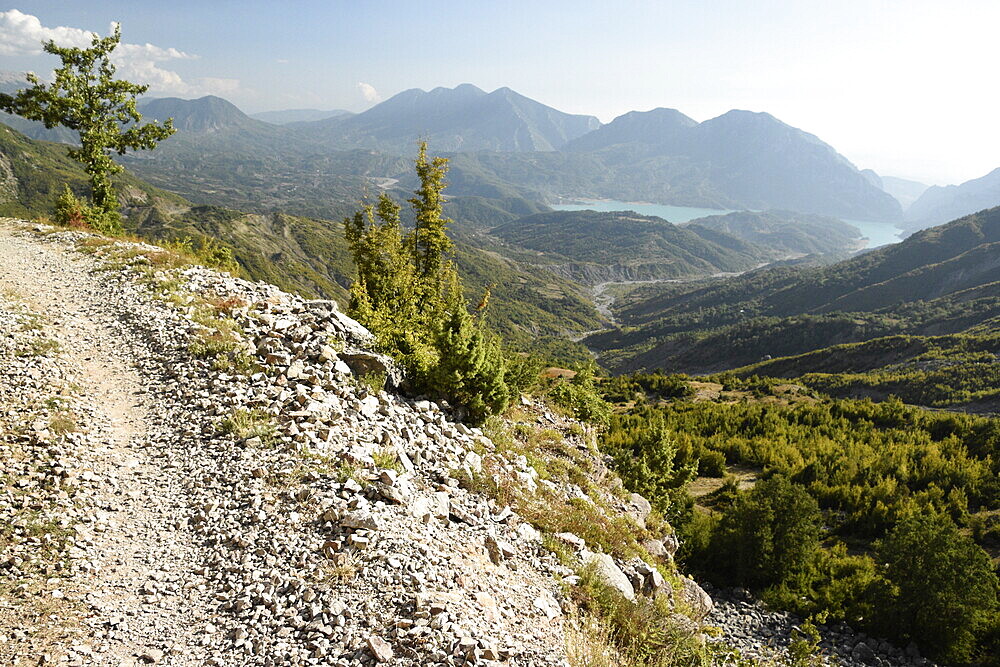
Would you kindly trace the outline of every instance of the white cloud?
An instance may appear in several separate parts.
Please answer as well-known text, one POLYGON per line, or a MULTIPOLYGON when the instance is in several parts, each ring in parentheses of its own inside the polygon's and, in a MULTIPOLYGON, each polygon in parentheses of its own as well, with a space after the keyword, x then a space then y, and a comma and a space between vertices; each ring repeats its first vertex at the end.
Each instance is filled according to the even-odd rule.
MULTIPOLYGON (((173 47, 165 48, 148 43, 144 44, 120 43, 111 56, 121 78, 149 85, 149 93, 189 96, 198 96, 208 94, 231 94, 240 90, 240 80, 206 77, 186 81, 175 71, 164 68, 161 64, 170 61, 198 59, 197 55, 189 54, 173 47)), ((41 42, 52 40, 59 46, 88 47, 95 33, 83 29, 65 26, 51 27, 43 26, 37 17, 13 9, 0 13, 0 55, 13 56, 35 55, 43 53, 41 42)))
POLYGON ((365 100, 370 103, 378 102, 382 99, 381 96, 375 88, 370 84, 362 82, 358 82, 357 86, 365 100))
POLYGON ((19 55, 32 55, 42 53, 41 42, 51 40, 62 46, 84 47, 90 45, 93 33, 81 29, 63 26, 52 28, 42 26, 38 18, 32 15, 25 14, 16 9, 0 13, 0 55, 12 56, 19 55))
POLYGON ((278 64, 287 64, 291 61, 289 60, 284 58, 280 58, 276 60, 277 65, 278 64))

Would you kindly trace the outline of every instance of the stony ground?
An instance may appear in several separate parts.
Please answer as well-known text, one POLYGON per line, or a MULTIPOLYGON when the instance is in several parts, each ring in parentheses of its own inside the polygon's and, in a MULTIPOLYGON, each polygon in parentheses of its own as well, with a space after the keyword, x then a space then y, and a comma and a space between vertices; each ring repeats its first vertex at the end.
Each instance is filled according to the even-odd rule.
POLYGON ((4 457, 11 483, 0 507, 11 528, 0 543, 3 579, 0 654, 5 664, 251 664, 459 664, 505 660, 512 664, 563 664, 565 652, 556 572, 569 573, 541 548, 539 534, 509 511, 460 489, 448 472, 475 465, 489 443, 480 433, 450 421, 436 405, 369 389, 343 363, 377 364, 379 359, 353 346, 365 333, 328 303, 308 304, 277 291, 198 269, 187 271, 179 305, 149 298, 149 287, 71 249, 72 232, 42 239, 9 223, 0 225, 0 286, 3 290, 4 457), (220 300, 207 327, 191 321, 190 294, 214 291, 220 300), (234 346, 227 338, 229 321, 242 324, 234 346), (233 369, 250 358, 253 368, 233 369))
MULTIPOLYGON (((715 589, 707 587, 715 604, 706 621, 722 629, 721 638, 730 646, 738 650, 745 659, 782 662, 789 646, 796 637, 801 637, 802 619, 786 612, 771 611, 743 589, 715 589)), ((934 663, 922 657, 914 644, 902 649, 882 640, 865 635, 842 623, 818 626, 820 641, 815 654, 826 664, 883 667, 930 667, 934 663)))

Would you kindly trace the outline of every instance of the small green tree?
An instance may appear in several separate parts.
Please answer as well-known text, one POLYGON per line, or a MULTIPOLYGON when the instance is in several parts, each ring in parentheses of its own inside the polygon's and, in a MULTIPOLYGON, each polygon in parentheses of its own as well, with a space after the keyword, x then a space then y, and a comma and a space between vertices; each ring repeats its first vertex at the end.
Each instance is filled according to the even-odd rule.
POLYGON ((491 332, 487 331, 481 319, 473 317, 466 307, 457 278, 457 273, 453 273, 448 293, 449 304, 445 311, 444 319, 437 326, 434 337, 434 345, 439 355, 437 364, 430 370, 424 382, 426 387, 443 389, 452 399, 457 401, 468 410, 469 416, 474 421, 481 421, 491 414, 502 412, 507 405, 510 395, 505 376, 506 363, 500 343, 491 332))
POLYGON ((648 498, 652 505, 663 513, 670 514, 677 491, 683 489, 694 477, 696 466, 677 466, 677 446, 668 429, 661 412, 644 411, 639 418, 615 417, 615 427, 602 437, 601 450, 614 457, 615 467, 627 488, 648 498))
POLYGON ((511 392, 505 381, 506 361, 496 337, 487 330, 478 308, 476 316, 469 312, 455 265, 446 255, 453 246, 446 232, 447 219, 442 216, 442 195, 447 159, 426 157, 426 144, 421 144, 416 166, 421 185, 410 202, 415 214, 415 229, 405 234, 402 228, 399 206, 383 193, 375 205, 368 205, 344 221, 345 233, 359 275, 352 285, 349 314, 374 332, 379 348, 402 363, 414 389, 448 399, 465 409, 475 422, 505 409, 511 392))
POLYGON ((151 149, 174 132, 170 118, 162 125, 155 123, 139 124, 141 117, 136 108, 136 96, 147 91, 148 87, 113 78, 117 67, 110 62, 110 55, 120 42, 120 29, 116 24, 113 35, 103 38, 95 34, 90 48, 59 47, 53 41, 43 42, 43 50, 60 58, 63 66, 54 71, 54 83, 44 85, 34 73, 26 75, 31 87, 19 91, 14 95, 0 94, 0 109, 29 119, 43 122, 47 128, 63 126, 79 133, 80 146, 69 150, 69 156, 82 164, 90 178, 93 211, 89 220, 102 231, 112 232, 121 231, 117 197, 111 177, 123 169, 111 157, 114 152, 122 156, 127 150, 151 149))
POLYGON ((421 184, 414 197, 408 200, 413 207, 415 215, 415 226, 413 236, 414 251, 413 256, 416 271, 428 287, 441 289, 440 281, 430 280, 441 273, 445 255, 454 247, 447 234, 447 225, 451 220, 443 217, 443 205, 442 192, 445 186, 444 178, 447 170, 447 159, 438 157, 428 160, 426 153, 426 142, 421 142, 416 163, 416 171, 421 184))
POLYGON ((980 657, 974 654, 978 639, 997 623, 999 583, 989 556, 967 536, 961 534, 952 520, 945 514, 923 514, 904 519, 877 546, 878 561, 884 564, 884 576, 888 583, 884 604, 879 606, 880 626, 896 637, 915 640, 931 657, 946 663, 969 663, 980 657))

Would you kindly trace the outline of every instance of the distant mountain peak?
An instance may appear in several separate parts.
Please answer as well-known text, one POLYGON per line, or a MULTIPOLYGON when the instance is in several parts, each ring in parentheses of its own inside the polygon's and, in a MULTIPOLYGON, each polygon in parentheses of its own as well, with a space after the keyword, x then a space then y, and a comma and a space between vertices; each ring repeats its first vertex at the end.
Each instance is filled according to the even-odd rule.
POLYGON ((157 98, 142 101, 137 107, 143 116, 161 121, 173 118, 174 126, 179 130, 189 132, 211 132, 231 127, 238 127, 257 123, 229 101, 215 95, 208 95, 195 99, 185 99, 173 97, 157 98))
POLYGON ((524 96, 504 86, 489 93, 470 83, 463 83, 453 88, 439 87, 426 91, 416 88, 403 91, 364 112, 348 118, 336 118, 297 125, 298 130, 332 147, 376 149, 399 154, 410 154, 418 141, 425 139, 435 152, 488 150, 518 152, 557 150, 571 140, 601 126, 595 117, 565 113, 524 96))
POLYGON ((1000 205, 1000 167, 981 177, 967 181, 959 185, 933 186, 926 189, 909 207, 906 214, 909 229, 919 229, 1000 205))

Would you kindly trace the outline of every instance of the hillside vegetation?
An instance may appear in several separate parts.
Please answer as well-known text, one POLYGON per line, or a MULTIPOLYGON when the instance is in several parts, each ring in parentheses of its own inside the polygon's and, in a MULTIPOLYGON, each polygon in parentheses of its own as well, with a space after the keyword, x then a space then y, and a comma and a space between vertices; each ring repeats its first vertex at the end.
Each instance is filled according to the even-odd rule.
POLYGON ((491 233, 510 244, 545 254, 536 261, 541 265, 554 264, 563 271, 585 282, 604 280, 645 280, 709 275, 721 272, 736 272, 754 268, 773 254, 767 249, 709 229, 692 226, 680 227, 655 216, 644 216, 628 211, 608 213, 591 211, 558 211, 528 216, 492 229, 491 233))
POLYGON ((646 492, 655 506, 665 511, 683 535, 683 562, 717 583, 755 588, 772 604, 830 623, 843 620, 900 642, 914 641, 927 654, 946 663, 980 661, 995 665, 1000 614, 997 577, 987 551, 1000 556, 1000 466, 1000 420, 926 411, 893 399, 882 402, 833 400, 810 394, 800 386, 761 378, 719 377, 716 394, 704 393, 705 383, 678 376, 639 375, 606 381, 606 395, 620 404, 601 446, 614 459, 629 488, 646 492), (693 465, 701 477, 690 487, 676 471, 693 465))
MULTIPOLYGON (((159 189, 125 172, 117 185, 127 214, 126 229, 140 236, 161 241, 191 238, 197 245, 213 239, 229 246, 245 275, 309 297, 345 299, 353 270, 340 222, 278 213, 246 213, 218 206, 195 206, 181 196, 159 189)), ((479 296, 487 285, 494 285, 490 322, 509 340, 521 346, 540 337, 557 337, 568 331, 593 330, 603 323, 578 285, 561 277, 458 241, 456 260, 472 299, 479 296)), ((0 124, 0 215, 49 216, 65 182, 79 193, 85 192, 87 179, 79 165, 65 157, 66 146, 32 140, 0 124)), ((579 354, 571 343, 553 341, 556 357, 567 352, 573 357, 579 354)), ((478 206, 468 205, 465 209, 476 211, 478 206)))

